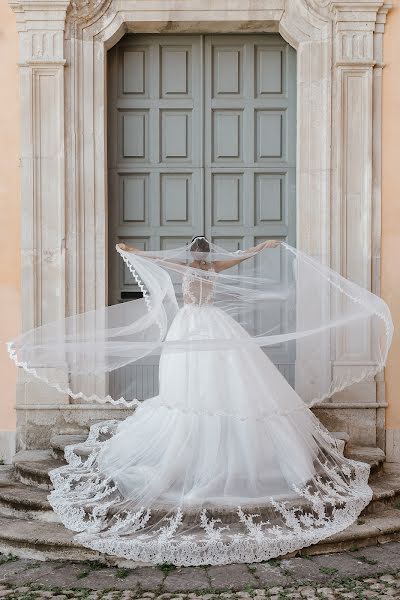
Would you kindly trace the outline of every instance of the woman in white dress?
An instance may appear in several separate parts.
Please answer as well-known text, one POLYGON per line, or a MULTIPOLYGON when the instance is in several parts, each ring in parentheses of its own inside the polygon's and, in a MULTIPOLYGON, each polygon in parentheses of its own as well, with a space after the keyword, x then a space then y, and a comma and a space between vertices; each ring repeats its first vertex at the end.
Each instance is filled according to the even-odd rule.
MULTIPOLYGON (((143 348, 154 335, 154 321, 163 332, 159 346, 159 394, 136 405, 134 413, 122 422, 112 421, 92 426, 87 442, 66 449, 67 465, 50 472, 54 488, 48 499, 65 525, 78 533, 77 539, 85 546, 110 554, 146 562, 190 565, 261 561, 313 544, 350 525, 370 501, 369 466, 344 458, 337 444, 264 351, 277 340, 267 335, 252 335, 267 297, 273 298, 263 317, 271 315, 280 291, 266 294, 251 276, 220 275, 226 270, 281 244, 273 239, 240 253, 220 253, 204 236, 194 237, 186 253, 149 253, 120 243, 117 248, 143 291, 149 317, 143 314, 137 323, 149 322, 143 348), (257 308, 250 325, 246 301, 257 308), (168 272, 164 294, 158 292, 162 287, 162 271, 168 272), (178 277, 181 288, 177 294, 171 282, 178 277)), ((297 329, 277 337, 278 344, 292 339, 299 350, 319 342, 332 328, 332 320, 307 322, 307 311, 297 312, 297 329)), ((337 321, 337 328, 359 326, 359 319, 379 313, 364 301, 361 317, 347 308, 337 321)), ((327 394, 352 382, 348 379, 331 381, 327 394)), ((343 295, 343 282, 339 284, 329 275, 330 291, 343 295)), ((304 259, 304 271, 314 275, 315 265, 304 259)), ((298 275, 301 255, 296 254, 295 270, 298 275)), ((317 290, 327 278, 322 271, 317 290)), ((301 297, 297 280, 297 306, 301 297)), ((390 339, 386 314, 385 332, 390 339)), ((354 296, 347 292, 346 303, 354 296)))

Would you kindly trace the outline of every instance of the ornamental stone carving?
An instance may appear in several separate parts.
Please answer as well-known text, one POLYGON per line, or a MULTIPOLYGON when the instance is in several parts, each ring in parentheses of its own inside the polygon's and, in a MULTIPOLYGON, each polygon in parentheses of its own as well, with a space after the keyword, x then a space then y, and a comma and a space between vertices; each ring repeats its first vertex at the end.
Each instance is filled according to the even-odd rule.
POLYGON ((103 13, 108 4, 110 4, 110 0, 72 0, 68 10, 67 17, 71 22, 82 22, 89 21, 95 17, 98 13, 101 14, 103 13))

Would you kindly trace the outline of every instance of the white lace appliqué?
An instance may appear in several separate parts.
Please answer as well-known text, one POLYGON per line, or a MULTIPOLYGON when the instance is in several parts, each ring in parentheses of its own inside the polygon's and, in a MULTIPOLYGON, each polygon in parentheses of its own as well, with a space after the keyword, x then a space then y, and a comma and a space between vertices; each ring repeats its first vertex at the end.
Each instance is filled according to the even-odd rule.
POLYGON ((326 435, 324 441, 324 460, 321 472, 301 488, 293 485, 293 497, 286 501, 271 499, 268 505, 253 512, 243 507, 232 508, 228 522, 214 516, 214 509, 203 508, 198 514, 196 526, 191 513, 189 527, 185 526, 185 511, 181 506, 163 517, 159 515, 159 507, 141 507, 135 511, 123 510, 123 499, 113 481, 99 472, 97 458, 104 444, 117 430, 118 420, 93 425, 85 442, 67 447, 64 453, 68 464, 49 472, 54 489, 49 496, 50 503, 66 527, 78 533, 75 539, 84 546, 115 556, 159 564, 165 562, 186 566, 193 565, 264 561, 316 543, 348 527, 371 500, 372 492, 368 485, 369 465, 346 459, 337 452, 335 440, 326 435), (329 460, 330 454, 335 460, 329 460))

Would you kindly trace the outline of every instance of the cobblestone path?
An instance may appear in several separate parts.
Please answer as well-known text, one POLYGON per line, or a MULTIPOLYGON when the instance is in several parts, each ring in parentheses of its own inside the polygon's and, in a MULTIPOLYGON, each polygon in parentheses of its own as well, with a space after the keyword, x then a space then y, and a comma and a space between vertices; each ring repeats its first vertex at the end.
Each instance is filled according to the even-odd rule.
POLYGON ((288 599, 335 599, 400 598, 400 542, 391 542, 383 545, 330 555, 274 560, 258 564, 177 568, 167 564, 154 567, 141 566, 134 569, 112 567, 96 562, 78 563, 53 561, 41 562, 0 555, 0 598, 12 600, 56 599, 60 600, 84 598, 89 600, 190 600, 198 598, 205 600, 288 599))

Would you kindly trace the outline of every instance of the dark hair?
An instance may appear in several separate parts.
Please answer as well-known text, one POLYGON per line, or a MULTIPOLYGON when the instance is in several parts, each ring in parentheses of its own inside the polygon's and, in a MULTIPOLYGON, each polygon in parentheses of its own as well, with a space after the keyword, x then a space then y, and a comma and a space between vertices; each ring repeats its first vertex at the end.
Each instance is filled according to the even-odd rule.
POLYGON ((196 236, 192 238, 190 249, 192 251, 194 251, 208 253, 210 252, 210 245, 207 239, 203 236, 196 236))

